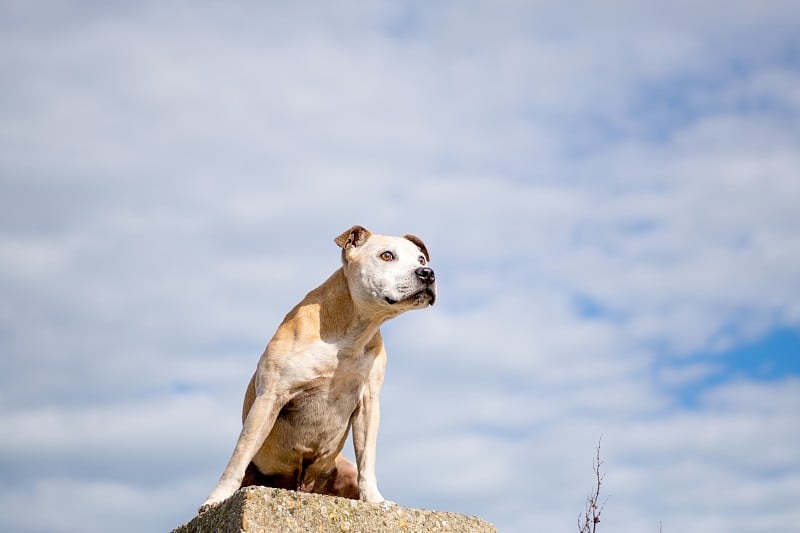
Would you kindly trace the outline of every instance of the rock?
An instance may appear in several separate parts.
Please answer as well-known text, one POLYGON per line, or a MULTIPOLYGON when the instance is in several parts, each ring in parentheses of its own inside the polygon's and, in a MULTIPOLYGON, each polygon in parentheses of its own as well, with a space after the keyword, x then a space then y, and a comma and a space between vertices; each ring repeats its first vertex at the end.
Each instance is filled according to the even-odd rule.
POLYGON ((407 508, 395 505, 374 504, 341 498, 256 486, 252 486, 239 490, 228 500, 196 517, 186 524, 174 529, 172 533, 305 533, 310 532, 327 533, 354 532, 358 533, 433 532, 468 533, 496 533, 495 527, 480 518, 452 513, 407 508))

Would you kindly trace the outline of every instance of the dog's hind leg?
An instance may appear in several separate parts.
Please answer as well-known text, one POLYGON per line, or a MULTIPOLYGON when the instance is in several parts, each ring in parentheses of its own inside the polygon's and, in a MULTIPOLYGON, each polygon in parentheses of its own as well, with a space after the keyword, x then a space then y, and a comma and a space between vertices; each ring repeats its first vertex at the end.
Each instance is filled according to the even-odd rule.
POLYGON ((312 491, 316 493, 359 500, 358 475, 356 466, 340 454, 336 459, 334 468, 326 478, 317 482, 312 491))

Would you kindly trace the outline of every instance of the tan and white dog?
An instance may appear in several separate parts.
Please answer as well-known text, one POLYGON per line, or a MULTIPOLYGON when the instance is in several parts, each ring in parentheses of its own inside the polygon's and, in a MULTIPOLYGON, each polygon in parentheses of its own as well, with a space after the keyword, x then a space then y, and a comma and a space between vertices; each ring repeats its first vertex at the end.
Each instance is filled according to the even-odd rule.
POLYGON ((400 237, 373 234, 361 226, 354 226, 336 238, 335 243, 342 248, 342 267, 289 312, 266 347, 245 393, 242 430, 232 455, 217 485, 200 508, 202 512, 226 499, 242 486, 256 484, 346 497, 373 502, 385 501, 378 489, 375 475, 376 443, 379 420, 379 393, 384 377, 386 354, 379 328, 386 321, 406 311, 433 305, 436 295, 434 271, 427 266, 429 255, 425 245, 418 237, 411 235, 400 237), (351 427, 357 466, 340 455, 351 427))

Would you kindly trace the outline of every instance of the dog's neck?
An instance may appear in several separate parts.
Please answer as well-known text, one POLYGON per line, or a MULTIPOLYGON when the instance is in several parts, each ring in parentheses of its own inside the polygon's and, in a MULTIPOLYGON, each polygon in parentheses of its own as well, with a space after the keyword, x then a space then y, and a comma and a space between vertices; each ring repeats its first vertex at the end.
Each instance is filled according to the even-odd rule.
POLYGON ((348 281, 343 269, 341 268, 335 272, 319 287, 308 296, 309 303, 319 305, 320 331, 320 337, 327 342, 337 343, 343 339, 347 339, 358 352, 377 334, 381 325, 395 314, 379 313, 366 309, 354 299, 348 285, 348 281))

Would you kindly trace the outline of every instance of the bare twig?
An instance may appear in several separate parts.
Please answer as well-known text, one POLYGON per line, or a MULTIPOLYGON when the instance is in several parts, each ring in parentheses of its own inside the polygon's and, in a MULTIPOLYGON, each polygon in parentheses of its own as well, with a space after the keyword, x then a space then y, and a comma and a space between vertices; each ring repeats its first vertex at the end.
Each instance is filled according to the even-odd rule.
POLYGON ((587 497, 586 506, 586 510, 578 516, 578 523, 579 533, 596 533, 598 524, 607 499, 600 503, 600 497, 601 487, 606 476, 601 472, 602 461, 600 455, 602 436, 598 441, 596 452, 593 462, 593 471, 595 475, 595 484, 587 497))

